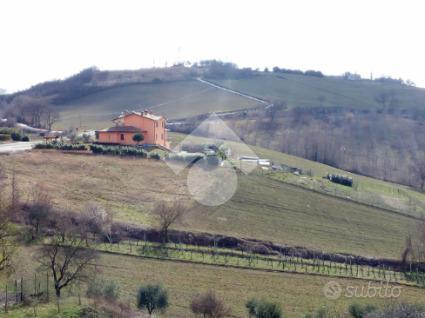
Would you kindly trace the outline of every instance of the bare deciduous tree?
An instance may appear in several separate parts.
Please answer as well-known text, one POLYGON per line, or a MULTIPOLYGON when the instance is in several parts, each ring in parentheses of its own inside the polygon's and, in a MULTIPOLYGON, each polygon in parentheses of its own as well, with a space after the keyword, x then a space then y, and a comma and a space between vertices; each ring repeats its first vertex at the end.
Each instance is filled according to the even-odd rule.
POLYGON ((387 92, 382 92, 375 96, 375 101, 382 105, 382 106, 384 109, 387 105, 390 99, 389 93, 387 92))
POLYGON ((411 171, 419 182, 419 185, 422 190, 425 190, 425 153, 421 153, 423 154, 417 154, 413 160, 413 164, 411 166, 411 171))
POLYGON ((57 120, 57 115, 51 106, 51 98, 47 97, 43 97, 24 95, 17 95, 12 101, 6 111, 5 116, 14 118, 18 121, 21 121, 30 125, 34 127, 47 127, 49 122, 53 124, 52 120, 57 120))
POLYGON ((82 213, 80 216, 78 221, 80 226, 81 232, 81 237, 85 239, 87 247, 88 245, 88 233, 92 233, 96 240, 96 236, 100 236, 105 235, 110 241, 111 237, 111 232, 113 220, 113 216, 111 212, 99 205, 94 203, 90 203, 82 213))
POLYGON ((212 291, 199 295, 193 298, 191 304, 191 308, 192 312, 196 315, 201 315, 205 318, 220 318, 227 317, 230 313, 230 307, 226 306, 223 300, 217 297, 212 291))
POLYGON ((381 104, 383 108, 386 108, 388 106, 395 106, 399 103, 398 102, 395 92, 392 90, 388 91, 384 91, 375 96, 375 101, 381 104))
POLYGON ((0 272, 10 267, 10 261, 14 250, 12 242, 13 235, 9 220, 9 216, 8 204, 6 203, 6 199, 3 192, 4 192, 5 186, 6 174, 2 166, 0 164, 0 272))
POLYGON ((53 238, 49 244, 40 248, 37 257, 38 262, 46 269, 51 272, 54 282, 55 293, 58 299, 60 298, 62 289, 77 281, 83 281, 88 278, 91 267, 91 263, 96 260, 97 256, 96 251, 84 247, 84 242, 77 237, 73 237, 66 241, 66 245, 65 246, 59 238, 53 238))
POLYGON ((6 214, 5 210, 0 210, 0 272, 10 267, 11 265, 10 261, 14 250, 13 247, 12 236, 12 232, 8 218, 6 214))
POLYGON ((425 262, 425 216, 423 216, 416 222, 416 227, 412 235, 408 236, 406 240, 406 246, 404 251, 402 255, 402 261, 406 262, 408 260, 415 262, 421 263, 425 262))
POLYGON ((64 211, 60 212, 56 211, 52 215, 50 219, 51 224, 54 229, 61 239, 62 242, 64 243, 67 237, 72 236, 79 232, 75 223, 72 221, 76 219, 74 212, 70 211, 64 211))
POLYGON ((181 221, 187 210, 187 208, 182 202, 178 201, 172 203, 168 203, 161 200, 154 208, 153 213, 157 221, 163 243, 168 243, 169 239, 168 235, 169 229, 172 225, 176 223, 181 221))
POLYGON ((32 239, 39 235, 41 227, 47 224, 48 219, 53 208, 51 200, 46 189, 42 185, 38 184, 34 188, 32 196, 32 201, 29 207, 28 214, 28 220, 33 229, 32 232, 32 239))
POLYGON ((12 172, 11 187, 11 198, 10 209, 11 213, 15 215, 18 213, 20 206, 20 193, 19 191, 17 178, 15 169, 14 168, 12 172))
POLYGON ((5 185, 7 177, 3 167, 0 163, 0 211, 2 211, 5 209, 6 203, 5 199, 4 194, 5 185))
POLYGON ((52 129, 53 124, 55 124, 59 119, 59 112, 56 110, 51 106, 46 106, 45 109, 43 117, 45 125, 46 128, 50 130, 52 129))

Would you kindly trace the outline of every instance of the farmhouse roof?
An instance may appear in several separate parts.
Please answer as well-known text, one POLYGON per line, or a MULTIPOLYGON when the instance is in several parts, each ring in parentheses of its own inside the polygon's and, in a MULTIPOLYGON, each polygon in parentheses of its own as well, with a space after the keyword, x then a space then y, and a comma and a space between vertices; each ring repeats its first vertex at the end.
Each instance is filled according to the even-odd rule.
POLYGON ((114 126, 116 127, 112 127, 106 130, 109 132, 142 132, 142 130, 138 128, 131 126, 114 126))
POLYGON ((142 112, 133 111, 129 112, 127 111, 123 113, 119 116, 114 119, 115 120, 120 119, 133 114, 147 118, 156 121, 162 119, 160 118, 164 118, 161 116, 155 115, 150 112, 151 111, 146 110, 142 112))
POLYGON ((62 135, 56 132, 47 132, 43 134, 43 137, 47 139, 48 138, 58 138, 62 135))

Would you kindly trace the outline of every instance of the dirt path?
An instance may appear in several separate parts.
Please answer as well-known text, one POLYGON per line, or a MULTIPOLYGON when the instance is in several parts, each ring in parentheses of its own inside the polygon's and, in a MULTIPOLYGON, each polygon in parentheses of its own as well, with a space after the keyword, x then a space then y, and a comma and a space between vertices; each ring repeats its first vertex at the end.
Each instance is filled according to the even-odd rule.
POLYGON ((34 144, 35 146, 36 142, 13 142, 15 143, 10 143, 0 144, 0 154, 13 153, 31 150, 34 144))
POLYGON ((216 84, 200 78, 196 78, 196 80, 205 84, 224 91, 243 97, 248 99, 256 101, 266 106, 266 108, 267 108, 273 105, 269 102, 265 100, 249 95, 230 89, 216 84))

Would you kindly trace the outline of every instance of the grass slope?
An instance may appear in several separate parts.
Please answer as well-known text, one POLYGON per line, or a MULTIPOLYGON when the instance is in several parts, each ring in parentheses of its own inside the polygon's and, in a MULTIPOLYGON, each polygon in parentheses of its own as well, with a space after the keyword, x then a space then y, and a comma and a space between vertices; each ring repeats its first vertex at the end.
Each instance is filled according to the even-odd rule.
MULTIPOLYGON (((195 317, 190 310, 190 303, 193 296, 211 290, 215 291, 231 308, 233 317, 246 317, 245 304, 247 300, 253 297, 266 299, 277 302, 282 306, 286 317, 302 317, 310 311, 314 311, 323 306, 331 308, 341 313, 346 312, 348 307, 351 303, 373 304, 384 307, 388 300, 379 297, 371 298, 355 298, 341 297, 336 300, 325 299, 323 288, 330 280, 339 283, 344 292, 349 285, 360 293, 362 289, 367 290, 369 282, 361 280, 333 278, 311 275, 269 272, 246 269, 228 268, 219 266, 183 263, 173 261, 157 260, 126 256, 115 254, 102 254, 98 263, 99 276, 106 280, 112 280, 120 285, 120 299, 134 306, 138 289, 142 284, 153 283, 159 283, 168 289, 170 297, 170 306, 166 314, 159 316, 178 318, 195 317)), ((33 253, 33 248, 23 248, 20 254, 22 261, 18 265, 18 273, 31 280, 36 263, 27 261, 33 253)), ((422 301, 424 296, 424 289, 405 286, 401 286, 401 295, 399 301, 406 301, 413 303, 422 301)), ((61 317, 75 317, 71 314, 77 311, 77 300, 75 296, 62 300, 64 311, 61 317)), ((40 317, 55 317, 55 304, 41 305, 38 311, 40 317)), ((3 316, 16 318, 27 317, 32 314, 32 308, 14 310, 3 316)), ((371 283, 372 287, 383 286, 379 283, 371 283)), ((69 289, 64 294, 67 298, 69 294, 69 289)), ((87 299, 83 299, 83 303, 87 303, 87 299)))
POLYGON ((229 93, 194 80, 162 83, 138 84, 115 87, 77 99, 67 104, 59 106, 61 114, 61 120, 56 126, 57 128, 80 127, 80 122, 84 128, 91 129, 104 128, 111 125, 111 120, 114 116, 125 110, 142 110, 148 108, 155 112, 163 115, 170 119, 188 117, 215 111, 226 111, 254 107, 259 104, 254 101, 229 93))
MULTIPOLYGON (((299 168, 312 174, 312 177, 297 177, 291 174, 285 174, 275 173, 269 174, 271 178, 329 194, 365 203, 370 205, 387 208, 417 217, 425 213, 425 194, 409 187, 364 176, 351 173, 320 163, 272 150, 256 146, 249 145, 252 151, 261 158, 266 158, 271 160, 277 164, 284 164, 290 166, 299 168), (355 183, 353 188, 338 185, 330 182, 323 179, 328 173, 341 174, 352 177, 355 183)), ((187 135, 176 133, 170 133, 169 137, 172 144, 177 145, 187 138, 187 135)), ((190 136, 189 140, 195 143, 210 142, 212 140, 194 136, 190 136)), ((229 146, 237 152, 245 146, 245 145, 232 142, 228 142, 229 146)))
MULTIPOLYGON (((405 216, 317 193, 260 175, 240 176, 238 191, 231 201, 216 208, 209 208, 195 205, 181 227, 186 230, 203 231, 268 240, 279 243, 303 246, 335 252, 344 252, 377 257, 399 257, 407 234, 414 227, 414 220, 405 216)), ((155 161, 102 156, 88 156, 68 155, 55 152, 51 153, 34 152, 29 154, 21 154, 5 157, 3 163, 9 172, 15 166, 23 200, 27 199, 36 184, 45 187, 58 207, 80 210, 90 201, 98 202, 115 212, 116 219, 130 222, 154 225, 150 212, 154 203, 159 200, 190 200, 186 184, 185 172, 177 176, 163 163, 155 161)))
MULTIPOLYGON (((328 278, 305 275, 270 273, 257 271, 222 268, 223 267, 179 263, 175 262, 161 261, 111 255, 103 255, 102 264, 109 264, 101 269, 105 277, 116 279, 120 283, 124 292, 122 296, 130 301, 134 301, 134 294, 141 283, 152 282, 161 283, 170 290, 171 304, 167 317, 191 317, 189 306, 191 298, 195 295, 212 289, 219 295, 225 299, 232 309, 232 314, 237 317, 246 317, 245 302, 252 297, 269 299, 280 303, 288 317, 303 317, 305 313, 315 310, 321 306, 328 305, 342 311, 354 300, 343 297, 337 301, 328 301, 323 294, 323 287, 329 280, 328 278)), ((423 300, 424 292, 420 289, 403 287, 402 299, 413 302, 423 300)), ((366 282, 341 279, 335 280, 343 286, 367 286, 366 282)), ((367 300, 359 299, 360 302, 377 303, 383 305, 384 300, 371 299, 367 300)))
MULTIPOLYGON (((104 90, 72 101, 60 106, 61 120, 56 124, 56 128, 83 127, 88 129, 103 128, 110 125, 110 121, 113 116, 127 109, 149 108, 171 119, 188 117, 215 111, 228 111, 259 106, 256 102, 210 86, 195 80, 185 80, 172 82, 135 84, 111 87, 104 90)), ((415 107, 423 107, 425 100, 425 89, 410 87, 398 84, 382 83, 365 80, 351 81, 333 77, 321 78, 288 74, 263 73, 250 78, 230 80, 211 80, 217 84, 251 95, 270 100, 280 99, 287 102, 289 106, 336 106, 369 108, 381 106, 375 99, 380 93, 393 94, 396 101, 396 105, 404 108, 415 107)))
POLYGON ((333 106, 356 107, 367 108, 381 106, 374 98, 383 92, 392 93, 397 101, 396 106, 403 106, 403 108, 416 107, 422 107, 425 103, 425 90, 421 88, 416 88, 398 84, 382 83, 366 80, 352 81, 339 78, 331 77, 322 78, 289 74, 276 74, 270 73, 254 77, 244 79, 228 80, 214 80, 214 82, 222 86, 251 95, 271 100, 276 99, 283 100, 287 102, 289 106, 317 106, 322 104, 324 106, 333 106), (320 96, 324 97, 321 103, 319 100, 320 96))

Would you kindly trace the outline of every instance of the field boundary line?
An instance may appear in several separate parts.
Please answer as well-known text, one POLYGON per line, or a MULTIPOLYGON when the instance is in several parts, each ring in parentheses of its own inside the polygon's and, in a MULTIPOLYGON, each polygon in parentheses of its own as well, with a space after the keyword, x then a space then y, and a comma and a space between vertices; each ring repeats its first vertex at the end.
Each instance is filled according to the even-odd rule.
MULTIPOLYGON (((111 251, 100 250, 94 249, 101 254, 117 255, 130 257, 138 259, 142 258, 167 262, 174 262, 178 263, 198 265, 224 268, 245 270, 250 271, 266 272, 270 273, 291 274, 311 276, 320 277, 325 277, 330 279, 334 279, 359 280, 370 282, 383 282, 383 280, 377 280, 369 279, 362 277, 349 277, 338 275, 332 275, 334 276, 318 273, 304 273, 291 270, 285 271, 270 269, 254 268, 250 268, 242 266, 233 265, 217 264, 210 264, 191 260, 171 259, 162 258, 153 256, 141 255, 137 255, 111 251)), ((397 282, 388 282, 391 284, 415 288, 422 289, 422 287, 417 286, 405 283, 397 282)), ((98 264, 91 264, 95 266, 114 268, 120 268, 119 266, 98 264)))

